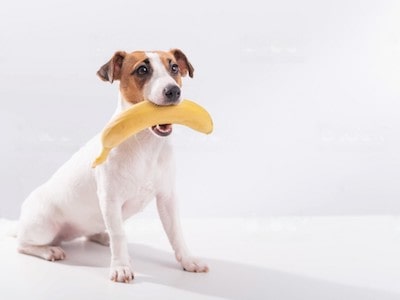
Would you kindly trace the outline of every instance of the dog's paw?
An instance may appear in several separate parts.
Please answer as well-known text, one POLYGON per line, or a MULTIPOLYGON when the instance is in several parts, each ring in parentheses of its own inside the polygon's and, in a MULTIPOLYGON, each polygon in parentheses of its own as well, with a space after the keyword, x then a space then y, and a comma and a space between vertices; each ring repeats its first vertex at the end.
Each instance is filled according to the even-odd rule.
POLYGON ((46 259, 50 261, 64 260, 66 256, 65 253, 62 248, 53 246, 46 247, 47 255, 46 259))
POLYGON ((110 279, 115 282, 119 282, 128 283, 134 279, 134 274, 131 267, 128 265, 117 265, 115 266, 111 266, 110 275, 110 279))
POLYGON ((182 257, 180 261, 181 264, 184 270, 190 272, 208 272, 209 270, 209 268, 207 264, 203 262, 199 259, 191 256, 186 256, 188 257, 182 257))
POLYGON ((20 246, 17 250, 21 253, 35 256, 40 257, 46 260, 51 261, 56 261, 65 259, 66 255, 62 248, 54 246, 36 246, 29 245, 25 246, 20 246))

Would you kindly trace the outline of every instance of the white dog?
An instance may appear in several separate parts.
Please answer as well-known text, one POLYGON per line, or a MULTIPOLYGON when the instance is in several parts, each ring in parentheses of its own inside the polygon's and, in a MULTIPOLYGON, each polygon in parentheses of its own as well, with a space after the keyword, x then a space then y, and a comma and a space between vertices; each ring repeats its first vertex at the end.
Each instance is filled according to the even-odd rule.
MULTIPOLYGON (((159 215, 177 259, 186 271, 197 272, 208 272, 208 266, 192 256, 185 245, 178 216, 174 174, 174 164, 171 146, 167 137, 172 131, 172 124, 160 124, 141 132, 130 138, 112 151, 105 163, 94 169, 90 166, 100 150, 100 135, 96 136, 76 153, 44 184, 32 192, 23 204, 19 224, 18 238, 19 244, 18 248, 19 252, 40 257, 52 261, 65 259, 65 253, 59 246, 61 242, 85 236, 91 240, 106 245, 111 245, 111 280, 122 282, 130 282, 134 276, 131 265, 123 225, 124 220, 143 209, 152 199, 156 198, 159 215)), ((184 53, 176 48, 168 52, 154 51, 116 52, 109 62, 102 66, 97 73, 102 80, 111 82, 120 80, 120 94, 117 108, 114 116, 135 103, 147 99, 159 105, 178 104, 181 100, 181 77, 188 75, 193 78, 193 68, 184 53)))

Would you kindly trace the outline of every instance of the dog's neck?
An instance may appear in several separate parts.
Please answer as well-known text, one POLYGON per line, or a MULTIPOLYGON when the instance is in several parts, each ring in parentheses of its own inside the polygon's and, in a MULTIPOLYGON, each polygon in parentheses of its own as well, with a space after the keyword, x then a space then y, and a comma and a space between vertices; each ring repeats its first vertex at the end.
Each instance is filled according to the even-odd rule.
POLYGON ((119 92, 118 96, 118 100, 116 110, 113 116, 114 116, 120 113, 125 110, 131 106, 132 106, 132 103, 128 102, 123 96, 121 92, 119 92))

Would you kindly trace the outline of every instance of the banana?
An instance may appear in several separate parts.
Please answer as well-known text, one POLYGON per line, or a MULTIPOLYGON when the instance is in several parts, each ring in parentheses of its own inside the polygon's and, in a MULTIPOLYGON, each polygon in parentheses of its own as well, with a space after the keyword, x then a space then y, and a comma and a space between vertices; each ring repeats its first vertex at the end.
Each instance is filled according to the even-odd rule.
POLYGON ((111 150, 123 142, 131 136, 146 128, 160 124, 179 124, 187 126, 195 130, 209 135, 213 129, 213 123, 210 115, 204 108, 192 101, 185 99, 179 105, 160 106, 148 101, 143 101, 134 105, 121 113, 104 128, 101 138, 102 146, 102 152, 95 160, 92 165, 93 168, 102 163, 106 160, 111 150))

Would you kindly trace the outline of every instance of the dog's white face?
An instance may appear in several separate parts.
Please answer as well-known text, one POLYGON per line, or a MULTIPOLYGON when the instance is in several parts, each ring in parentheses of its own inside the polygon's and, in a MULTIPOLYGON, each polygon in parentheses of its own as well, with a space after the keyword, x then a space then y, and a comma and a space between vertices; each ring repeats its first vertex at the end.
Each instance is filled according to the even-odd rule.
POLYGON ((144 97, 150 101, 158 105, 163 105, 178 104, 181 100, 181 92, 177 82, 177 76, 179 73, 179 66, 170 59, 167 59, 169 65, 165 66, 161 60, 159 54, 149 52, 145 54, 148 58, 143 66, 140 66, 141 70, 149 74, 148 79, 144 86, 143 91, 144 97))
MULTIPOLYGON (((178 49, 174 49, 168 52, 160 51, 137 51, 130 53, 120 51, 115 53, 111 60, 101 67, 97 74, 102 80, 112 82, 115 80, 120 80, 120 89, 123 99, 129 103, 134 104, 144 100, 148 100, 158 105, 177 105, 182 99, 181 89, 182 83, 181 77, 188 75, 193 78, 193 68, 183 52, 178 49)), ((159 124, 151 128, 152 132, 159 136, 169 136, 172 132, 172 124, 159 124)))

